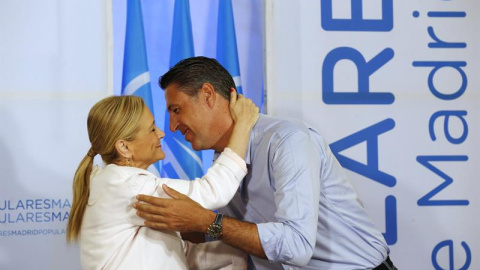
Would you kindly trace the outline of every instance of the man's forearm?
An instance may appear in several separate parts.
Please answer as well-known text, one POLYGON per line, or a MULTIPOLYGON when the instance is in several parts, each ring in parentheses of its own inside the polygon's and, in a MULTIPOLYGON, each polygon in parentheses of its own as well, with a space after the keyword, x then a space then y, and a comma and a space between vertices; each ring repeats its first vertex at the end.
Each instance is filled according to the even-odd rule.
MULTIPOLYGON (((256 223, 245 222, 228 216, 224 216, 222 228, 223 228, 220 240, 227 244, 232 246, 254 256, 264 259, 267 259, 260 240, 256 223)), ((206 233, 209 225, 212 224, 216 214, 208 209, 203 209, 200 211, 196 211, 196 222, 188 222, 192 226, 188 231, 195 231, 203 233, 206 233)))
MULTIPOLYGON (((264 259, 267 259, 265 253, 261 244, 258 232, 257 225, 253 223, 241 221, 232 217, 224 216, 222 235, 219 239, 227 244, 232 246, 254 256, 264 259)), ((191 227, 190 231, 195 231, 199 229, 201 233, 206 233, 209 225, 212 224, 216 214, 209 210, 204 209, 196 212, 196 221, 189 223, 195 227, 191 227)))
POLYGON ((225 215, 223 222, 223 233, 220 239, 224 242, 247 253, 252 255, 263 259, 267 259, 259 238, 258 230, 256 224, 242 221, 226 216, 225 215))
MULTIPOLYGON (((195 232, 206 233, 209 225, 213 223, 217 214, 200 206, 185 195, 163 185, 164 191, 173 199, 166 199, 143 195, 137 195, 138 202, 134 204, 134 208, 137 209, 137 215, 145 219, 145 225, 153 229, 160 230, 172 230, 182 232, 195 232)), ((226 216, 223 221, 223 231, 220 239, 224 242, 254 256, 265 259, 267 258, 261 244, 256 224, 242 221, 226 216)))

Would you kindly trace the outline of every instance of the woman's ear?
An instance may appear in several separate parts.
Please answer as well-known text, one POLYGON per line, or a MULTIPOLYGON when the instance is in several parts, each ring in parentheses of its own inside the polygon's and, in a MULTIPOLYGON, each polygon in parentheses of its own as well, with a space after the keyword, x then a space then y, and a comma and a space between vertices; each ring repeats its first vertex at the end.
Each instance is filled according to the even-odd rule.
POLYGON ((128 146, 128 142, 124 140, 119 140, 115 143, 115 147, 120 156, 124 158, 129 159, 132 157, 132 154, 128 146))

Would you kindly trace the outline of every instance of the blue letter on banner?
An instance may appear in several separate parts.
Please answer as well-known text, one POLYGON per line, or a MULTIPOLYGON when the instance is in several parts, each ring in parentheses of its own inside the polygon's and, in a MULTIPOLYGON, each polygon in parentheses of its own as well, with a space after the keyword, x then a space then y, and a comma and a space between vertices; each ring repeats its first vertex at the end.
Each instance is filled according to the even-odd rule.
POLYGON ((381 31, 386 32, 392 30, 393 26, 393 0, 382 0, 382 19, 379 20, 375 19, 363 19, 363 12, 362 8, 363 0, 351 0, 351 19, 333 19, 333 6, 332 4, 333 0, 321 0, 321 24, 323 29, 327 31, 381 31))
MULTIPOLYGON (((454 266, 454 262, 453 241, 451 240, 446 240, 437 244, 434 248, 432 252, 432 263, 435 269, 438 270, 446 270, 444 269, 452 270, 456 269, 454 266), (437 261, 437 255, 440 250, 441 249, 446 246, 448 247, 449 265, 449 267, 444 268, 440 266, 439 265, 437 261)), ((466 270, 469 268, 471 261, 471 252, 469 247, 466 242, 461 242, 462 247, 464 248, 466 257, 464 265, 460 268, 457 269, 459 270, 466 270)))
POLYGON ((390 195, 385 198, 385 223, 386 231, 383 235, 388 245, 394 245, 397 241, 397 214, 396 199, 394 196, 390 195))
POLYGON ((354 49, 349 47, 342 47, 332 50, 325 58, 322 70, 322 83, 323 101, 327 104, 392 104, 395 98, 392 93, 370 93, 369 88, 369 80, 370 76, 386 63, 393 58, 394 54, 393 50, 389 48, 385 49, 373 58, 367 63, 361 53, 354 49), (337 62, 346 59, 350 60, 356 65, 358 72, 358 92, 352 93, 335 93, 334 88, 334 68, 337 62))
POLYGON ((465 156, 418 156, 417 161, 430 170, 445 180, 445 181, 434 189, 418 200, 417 204, 420 206, 451 206, 468 205, 470 201, 466 200, 431 200, 431 198, 448 186, 453 183, 453 179, 441 171, 430 163, 432 161, 467 161, 469 157, 465 156))
POLYGON ((465 73, 461 67, 466 66, 466 62, 462 61, 415 61, 412 63, 414 67, 434 67, 429 74, 428 79, 428 84, 429 88, 433 95, 440 99, 445 100, 453 100, 461 96, 465 92, 467 85, 467 81, 468 83, 467 77, 465 73), (453 68, 458 71, 462 79, 462 84, 459 89, 455 92, 451 94, 444 94, 439 92, 435 87, 433 83, 433 78, 437 71, 445 67, 449 67, 453 68))
POLYGON ((386 119, 376 124, 357 132, 331 144, 330 147, 332 151, 343 167, 373 180, 388 187, 392 187, 396 185, 396 181, 395 177, 380 171, 378 168, 378 136, 381 134, 394 128, 395 124, 394 119, 386 119), (366 141, 367 147, 367 163, 366 165, 342 155, 338 153, 357 144, 366 141))
POLYGON ((466 121, 463 116, 467 115, 467 111, 438 111, 431 116, 429 123, 429 131, 431 139, 434 141, 436 140, 434 129, 434 123, 437 118, 443 116, 445 117, 444 122, 444 132, 447 139, 450 143, 455 144, 459 144, 464 142, 467 137, 468 133, 468 125, 466 121), (463 127, 463 131, 462 135, 458 138, 452 137, 449 131, 449 127, 448 123, 449 123, 450 116, 455 116, 461 120, 463 127))

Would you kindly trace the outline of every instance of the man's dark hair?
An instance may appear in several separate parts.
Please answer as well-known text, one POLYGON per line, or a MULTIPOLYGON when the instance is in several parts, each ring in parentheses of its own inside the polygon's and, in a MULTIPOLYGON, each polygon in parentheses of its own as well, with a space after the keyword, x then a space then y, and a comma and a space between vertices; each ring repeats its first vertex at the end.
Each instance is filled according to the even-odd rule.
POLYGON ((229 73, 216 59, 199 56, 185 59, 179 62, 166 73, 159 78, 159 84, 162 89, 166 89, 170 84, 176 84, 179 90, 192 97, 196 96, 204 83, 208 83, 212 84, 216 92, 228 100, 230 99, 230 88, 236 88, 232 77, 229 73))

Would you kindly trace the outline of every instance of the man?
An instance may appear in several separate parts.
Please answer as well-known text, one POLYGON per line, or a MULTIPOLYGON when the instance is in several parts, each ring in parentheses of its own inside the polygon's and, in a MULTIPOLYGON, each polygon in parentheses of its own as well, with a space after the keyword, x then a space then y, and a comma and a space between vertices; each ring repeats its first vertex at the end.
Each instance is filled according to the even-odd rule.
MULTIPOLYGON (((248 167, 248 172, 231 203, 217 214, 204 209, 187 197, 165 186, 163 188, 173 199, 161 199, 142 195, 138 197, 140 203, 135 204, 139 215, 147 220, 145 225, 157 229, 168 229, 184 232, 201 232, 246 252, 257 269, 395 269, 388 257, 389 250, 382 235, 369 219, 354 190, 328 146, 317 132, 300 121, 279 119, 261 114, 251 133, 249 145, 245 159, 248 167)), ((203 57, 193 57, 180 62, 161 77, 160 85, 165 91, 165 97, 170 117, 170 129, 182 133, 195 150, 210 149, 220 152, 225 148, 231 134, 233 121, 228 110, 229 95, 235 88, 232 77, 216 60, 203 57)))

